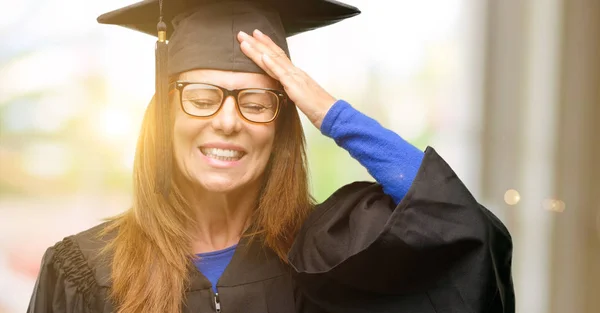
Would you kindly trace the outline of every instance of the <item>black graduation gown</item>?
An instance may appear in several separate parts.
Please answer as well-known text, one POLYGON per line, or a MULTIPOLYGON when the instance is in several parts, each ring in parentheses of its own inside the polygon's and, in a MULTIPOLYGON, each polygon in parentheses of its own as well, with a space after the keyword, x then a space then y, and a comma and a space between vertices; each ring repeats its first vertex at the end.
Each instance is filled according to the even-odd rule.
MULTIPOLYGON (((496 217, 476 201, 453 171, 432 148, 428 148, 416 178, 404 199, 396 206, 391 198, 383 193, 381 186, 375 183, 359 182, 344 186, 316 208, 304 224, 289 254, 289 265, 280 261, 275 254, 258 243, 241 242, 218 284, 220 312, 267 312, 290 313, 344 312, 479 313, 514 313, 515 304, 511 273, 512 242, 508 231, 496 217)), ((110 269, 94 256, 108 238, 95 239, 94 235, 103 225, 67 238, 47 250, 29 307, 29 313, 54 312, 113 312, 113 306, 106 298, 110 283, 110 269)), ((215 296, 208 280, 197 271, 193 269, 183 311, 192 313, 216 312, 215 296)))

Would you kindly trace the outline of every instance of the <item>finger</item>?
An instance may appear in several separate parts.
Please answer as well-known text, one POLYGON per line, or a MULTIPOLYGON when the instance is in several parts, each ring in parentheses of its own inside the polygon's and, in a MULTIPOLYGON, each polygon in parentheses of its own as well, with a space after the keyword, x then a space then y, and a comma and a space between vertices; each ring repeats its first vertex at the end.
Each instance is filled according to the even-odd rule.
POLYGON ((287 58, 287 55, 283 49, 274 42, 273 41, 268 35, 266 35, 256 28, 253 33, 253 35, 256 39, 274 52, 279 55, 285 55, 287 58))
POLYGON ((263 53, 269 54, 273 60, 279 63, 285 67, 293 67, 293 65, 283 50, 278 47, 274 44, 276 50, 271 49, 266 45, 258 40, 254 37, 247 34, 243 32, 240 32, 238 38, 238 39, 249 42, 251 46, 252 46, 258 51, 262 54, 263 53))
POLYGON ((250 55, 246 54, 250 57, 259 57, 263 52, 258 49, 256 45, 252 43, 253 38, 241 30, 238 34, 237 38, 241 45, 245 44, 252 48, 253 49, 248 49, 248 53, 252 54, 250 55))
POLYGON ((300 73, 298 69, 294 67, 292 69, 283 67, 275 61, 272 57, 267 54, 263 54, 261 59, 265 65, 269 72, 273 73, 275 79, 279 80, 286 89, 291 88, 295 88, 300 81, 300 73))
POLYGON ((265 37, 269 37, 260 32, 259 30, 255 29, 252 36, 248 36, 247 40, 248 40, 259 49, 262 53, 268 53, 271 57, 276 58, 281 58, 289 60, 286 53, 278 46, 271 41, 270 45, 266 40, 265 42, 265 37))
POLYGON ((245 41, 249 43, 251 45, 258 51, 262 54, 263 53, 267 53, 275 55, 274 54, 274 52, 269 49, 263 44, 261 43, 255 38, 242 31, 240 31, 238 38, 238 40, 245 41))
POLYGON ((238 36, 238 40, 242 40, 241 47, 243 52, 260 67, 272 77, 279 81, 286 72, 293 72, 298 71, 287 57, 288 56, 279 57, 280 55, 275 54, 269 49, 254 38, 241 31, 238 36), (271 62, 272 60, 271 66, 266 67, 262 58, 263 54, 269 55, 271 62))
POLYGON ((252 45, 249 41, 245 40, 244 40, 240 42, 240 47, 243 53, 259 65, 260 65, 261 59, 261 55, 262 55, 261 51, 257 50, 255 46, 252 45))
POLYGON ((251 59, 260 66, 262 67, 262 60, 261 58, 263 53, 271 53, 269 50, 268 52, 265 46, 261 47, 259 43, 252 37, 242 31, 238 33, 238 39, 243 52, 251 59))
POLYGON ((241 31, 238 35, 238 40, 242 41, 241 46, 244 53, 256 63, 266 72, 272 77, 281 82, 286 88, 292 88, 302 81, 301 76, 301 71, 293 65, 284 52, 279 47, 278 50, 282 53, 275 53, 269 48, 265 44, 261 43, 255 38, 241 31))
POLYGON ((261 53, 254 48, 249 42, 245 41, 243 41, 240 45, 242 51, 245 54, 271 77, 277 80, 279 80, 276 75, 271 71, 270 67, 266 66, 263 60, 262 59, 262 53, 261 53))

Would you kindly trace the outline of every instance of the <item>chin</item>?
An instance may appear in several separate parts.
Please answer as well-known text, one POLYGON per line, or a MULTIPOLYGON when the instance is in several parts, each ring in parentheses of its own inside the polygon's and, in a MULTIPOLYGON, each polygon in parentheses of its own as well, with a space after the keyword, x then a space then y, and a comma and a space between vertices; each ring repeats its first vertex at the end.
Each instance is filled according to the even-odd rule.
POLYGON ((247 182, 240 181, 240 178, 228 177, 218 177, 220 176, 212 177, 208 177, 204 176, 195 179, 197 184, 207 191, 212 192, 224 193, 234 191, 248 185, 247 182))

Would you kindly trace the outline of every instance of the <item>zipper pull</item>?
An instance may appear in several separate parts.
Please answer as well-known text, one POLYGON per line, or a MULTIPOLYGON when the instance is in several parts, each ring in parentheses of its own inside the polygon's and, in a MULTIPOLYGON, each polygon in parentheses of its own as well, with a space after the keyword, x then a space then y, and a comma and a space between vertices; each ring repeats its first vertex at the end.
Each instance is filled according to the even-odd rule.
POLYGON ((221 307, 219 297, 218 291, 217 293, 215 293, 214 299, 216 312, 219 313, 221 312, 221 307))

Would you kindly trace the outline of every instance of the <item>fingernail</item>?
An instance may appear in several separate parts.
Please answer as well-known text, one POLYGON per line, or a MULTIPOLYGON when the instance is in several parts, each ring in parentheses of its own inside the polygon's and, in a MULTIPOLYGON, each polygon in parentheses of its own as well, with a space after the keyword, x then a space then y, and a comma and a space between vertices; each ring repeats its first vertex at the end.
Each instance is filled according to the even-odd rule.
POLYGON ((240 31, 239 34, 243 36, 244 37, 250 36, 248 34, 243 31, 240 31))
POLYGON ((262 36, 263 34, 260 30, 256 29, 254 30, 255 34, 262 36))

